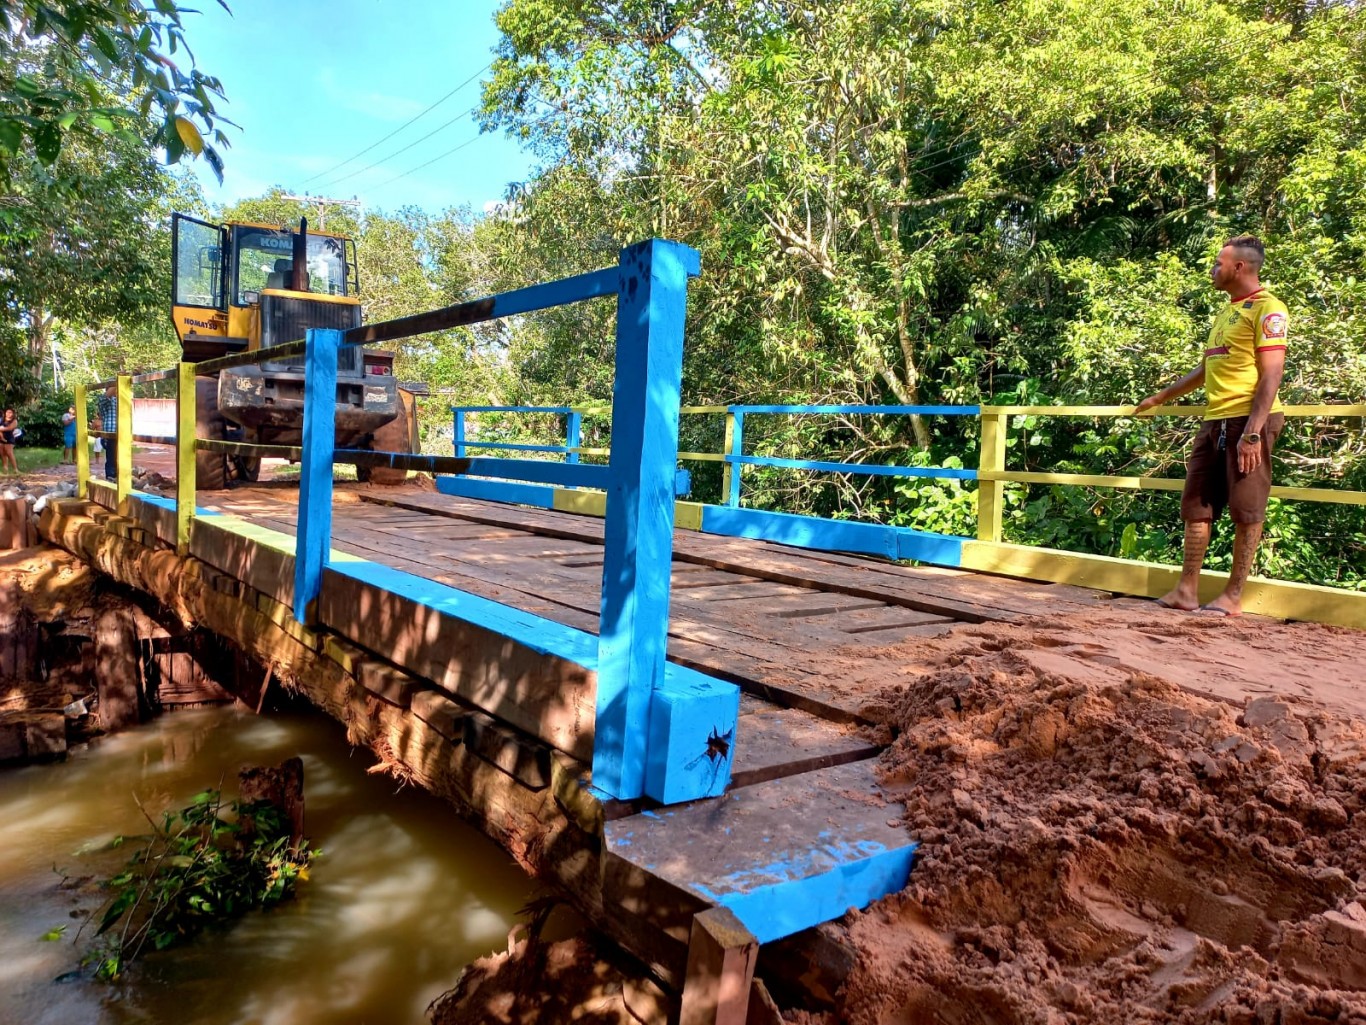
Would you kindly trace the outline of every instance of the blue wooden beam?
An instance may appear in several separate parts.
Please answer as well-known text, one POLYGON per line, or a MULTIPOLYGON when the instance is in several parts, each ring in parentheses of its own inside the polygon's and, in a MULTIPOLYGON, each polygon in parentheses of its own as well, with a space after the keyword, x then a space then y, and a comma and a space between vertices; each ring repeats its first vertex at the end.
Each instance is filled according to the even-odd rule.
POLYGON ((668 617, 681 378, 687 279, 700 273, 700 256, 694 249, 656 238, 622 250, 619 268, 615 374, 612 413, 613 435, 607 491, 593 780, 597 788, 624 800, 644 794, 652 695, 664 678, 668 617))
POLYGON ((571 409, 566 411, 566 440, 565 447, 569 450, 566 455, 567 462, 576 463, 580 462, 580 453, 576 450, 582 445, 582 413, 571 409))
POLYGON ((744 415, 743 411, 732 409, 731 414, 733 425, 731 433, 731 445, 727 460, 727 474, 728 492, 724 499, 730 507, 738 507, 740 503, 743 465, 743 433, 744 415))
POLYGON ((307 624, 313 621, 315 601, 318 595, 330 545, 338 351, 342 340, 342 332, 334 329, 308 329, 306 336, 306 366, 299 506, 295 562, 294 615, 299 622, 307 624))
POLYGON ((728 407, 733 412, 779 414, 879 414, 902 415, 966 416, 977 416, 981 406, 955 405, 775 405, 742 405, 728 407))
POLYGON ((666 805, 721 795, 730 782, 739 715, 739 687, 673 663, 666 663, 663 681, 651 695, 645 786, 646 795, 666 805))
POLYGON ((437 492, 454 496, 550 509, 554 508, 554 496, 557 489, 553 486, 471 478, 446 475, 439 475, 434 478, 437 492))
POLYGON ((705 505, 702 510, 701 531, 708 533, 770 541, 808 549, 852 552, 876 555, 891 559, 909 559, 954 567, 961 565, 963 538, 900 527, 712 505, 705 505))
POLYGON ((741 465, 754 465, 878 476, 917 478, 941 478, 971 480, 977 479, 978 473, 973 469, 903 466, 833 462, 759 456, 728 455, 725 461, 741 465))

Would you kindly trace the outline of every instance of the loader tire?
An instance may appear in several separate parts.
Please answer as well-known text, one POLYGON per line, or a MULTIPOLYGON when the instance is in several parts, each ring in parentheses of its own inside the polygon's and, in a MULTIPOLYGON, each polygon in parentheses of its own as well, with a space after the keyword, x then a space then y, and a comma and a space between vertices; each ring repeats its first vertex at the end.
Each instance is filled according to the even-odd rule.
MULTIPOLYGON (((215 377, 197 377, 195 381, 196 399, 196 438, 211 440, 225 440, 226 422, 218 410, 218 383, 215 377)), ((195 454, 196 478, 196 490, 220 490, 226 487, 228 475, 227 458, 223 453, 197 450, 195 454)))
MULTIPOLYGON (((369 448, 373 451, 404 453, 415 453, 419 448, 415 401, 410 393, 399 389, 398 395, 402 412, 388 423, 383 425, 374 432, 369 448)), ((386 467, 356 467, 357 480, 383 486, 394 486, 403 484, 407 478, 407 470, 386 467)))

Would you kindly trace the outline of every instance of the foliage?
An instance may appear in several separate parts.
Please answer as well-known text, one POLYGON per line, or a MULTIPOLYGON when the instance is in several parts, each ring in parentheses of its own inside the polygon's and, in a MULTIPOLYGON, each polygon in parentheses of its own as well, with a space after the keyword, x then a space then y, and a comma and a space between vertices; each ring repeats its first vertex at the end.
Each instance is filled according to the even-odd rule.
POLYGON ((9 188, 0 200, 0 292, 9 322, 26 333, 33 363, 54 360, 54 342, 65 372, 79 380, 97 351, 104 362, 143 355, 130 341, 139 333, 165 339, 172 337, 165 312, 169 283, 170 243, 166 225, 173 205, 191 197, 186 186, 156 164, 142 141, 113 138, 99 143, 82 136, 71 140, 56 160, 47 165, 23 153, 9 162, 9 188))
POLYGON ((37 360, 31 355, 27 339, 20 327, 0 322, 0 403, 18 409, 34 398, 38 391, 37 360))
POLYGON ((224 97, 220 81, 197 70, 185 40, 183 16, 192 11, 171 0, 0 0, 0 173, 5 170, 5 160, 27 153, 44 165, 52 165, 73 135, 93 140, 102 136, 127 142, 141 139, 144 123, 152 122, 151 144, 163 150, 170 164, 187 154, 205 159, 221 180, 223 163, 220 149, 229 143, 218 124, 225 121, 214 105, 224 97), (172 58, 182 51, 189 62, 172 58))
POLYGON ((67 390, 57 391, 46 389, 37 399, 19 412, 19 419, 24 431, 23 443, 27 446, 45 446, 59 449, 63 447, 63 429, 62 416, 74 403, 73 394, 67 390))
POLYGON ((165 812, 160 823, 147 816, 154 832, 148 837, 116 837, 113 845, 134 844, 138 847, 125 869, 104 882, 108 897, 86 922, 94 925, 100 941, 81 963, 101 979, 113 982, 146 950, 163 950, 213 924, 230 921, 251 910, 268 908, 290 897, 298 883, 308 878, 308 866, 317 854, 304 843, 291 847, 289 821, 269 801, 225 804, 219 791, 210 789, 197 794, 186 808, 165 812))
MULTIPOLYGON (((1366 392, 1366 275, 1366 24, 1358 5, 1136 0, 1041 0, 1003 5, 917 0, 833 0, 816 8, 786 0, 715 5, 558 0, 509 0, 498 17, 504 37, 485 98, 485 123, 526 140, 547 165, 515 192, 507 215, 485 239, 534 268, 581 269, 597 238, 605 252, 635 238, 664 233, 702 250, 704 276, 691 287, 686 402, 1002 402, 1131 403, 1192 367, 1218 297, 1205 272, 1224 237, 1254 230, 1268 242, 1268 281, 1293 312, 1285 400, 1354 401, 1366 392)), ((1007 536, 1061 547, 1180 561, 1171 496, 1032 487, 1008 490, 1007 536)), ((747 452, 875 462, 975 462, 972 422, 765 417, 746 424, 747 452)), ((972 491, 963 487, 747 468, 747 503, 965 532, 972 491)), ((1013 468, 1178 475, 1190 424, 1180 420, 1083 423, 1042 420, 1014 425, 1013 468)), ((1299 579, 1350 582, 1366 577, 1360 510, 1303 505, 1276 509, 1263 552, 1269 571, 1299 579)), ((580 322, 540 319, 509 358, 542 397, 573 401, 606 391, 611 355, 580 322)), ((1350 423, 1312 422, 1283 436, 1277 470, 1281 483, 1360 487, 1366 454, 1350 423)), ((1221 535, 1211 558, 1229 556, 1221 535)))
POLYGON ((24 474, 46 470, 58 465, 61 460, 62 451, 60 447, 42 447, 38 448, 22 445, 16 447, 15 452, 16 460, 20 474, 24 474))

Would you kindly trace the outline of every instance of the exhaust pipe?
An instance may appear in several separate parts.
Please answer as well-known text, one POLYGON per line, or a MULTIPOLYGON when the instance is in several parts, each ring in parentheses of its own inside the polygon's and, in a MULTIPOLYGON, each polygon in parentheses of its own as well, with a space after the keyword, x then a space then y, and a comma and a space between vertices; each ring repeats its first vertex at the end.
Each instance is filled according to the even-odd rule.
POLYGON ((291 289, 295 291, 308 291, 307 250, 307 217, 301 217, 298 231, 293 240, 292 273, 291 289))

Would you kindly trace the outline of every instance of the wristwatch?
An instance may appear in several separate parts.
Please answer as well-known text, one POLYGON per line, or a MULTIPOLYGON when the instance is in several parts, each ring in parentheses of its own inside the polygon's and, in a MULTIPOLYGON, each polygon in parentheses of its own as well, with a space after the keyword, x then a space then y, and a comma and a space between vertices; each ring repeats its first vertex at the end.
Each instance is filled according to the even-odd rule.
POLYGON ((1261 435, 1256 432, 1246 432, 1240 436, 1240 442, 1246 442, 1254 444, 1260 443, 1261 435))

